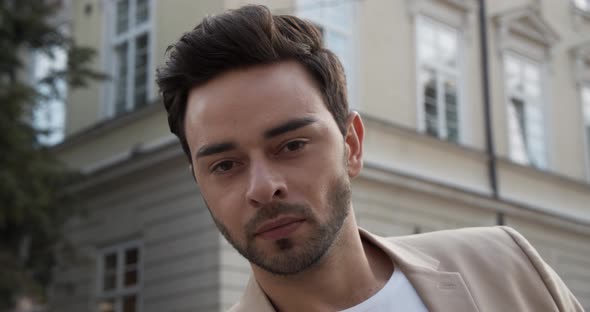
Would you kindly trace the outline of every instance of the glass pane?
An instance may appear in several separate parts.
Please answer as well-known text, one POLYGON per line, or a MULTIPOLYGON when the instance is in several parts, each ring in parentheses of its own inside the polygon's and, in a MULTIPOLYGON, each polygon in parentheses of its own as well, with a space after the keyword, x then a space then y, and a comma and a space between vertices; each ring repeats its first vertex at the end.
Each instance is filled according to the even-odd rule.
POLYGON ((458 140, 458 116, 457 97, 458 95, 456 82, 452 80, 447 80, 444 82, 445 102, 445 112, 447 131, 447 136, 450 141, 457 142, 458 140))
POLYGON ((438 48, 439 56, 441 59, 440 61, 447 66, 453 68, 457 66, 457 57, 458 59, 457 50, 457 36, 456 32, 449 30, 445 28, 438 28, 438 48))
POLYGON ((419 55, 420 61, 425 62, 434 62, 436 53, 435 49, 434 30, 429 23, 423 22, 418 25, 418 45, 419 55))
POLYGON ((321 21, 321 5, 320 0, 297 0, 297 7, 298 15, 302 18, 311 20, 317 23, 317 22, 321 21))
POLYGON ((127 82, 127 74, 128 70, 127 61, 127 55, 128 47, 127 43, 125 43, 116 48, 115 52, 116 56, 116 71, 115 82, 114 80, 116 90, 115 95, 115 113, 120 113, 126 111, 126 104, 127 82))
POLYGON ((578 8, 582 10, 589 11, 590 9, 590 1, 586 0, 575 0, 575 3, 578 8))
POLYGON ((116 277, 116 273, 108 273, 110 274, 105 274, 103 277, 103 290, 105 291, 114 290, 116 287, 117 280, 116 277))
POLYGON ((525 64, 524 69, 524 79, 528 82, 535 83, 539 81, 540 79, 540 71, 539 66, 538 66, 531 64, 525 64))
POLYGON ((133 270, 125 272, 124 282, 124 286, 127 287, 133 286, 137 284, 138 280, 138 275, 136 270, 133 270))
POLYGON ((423 105, 424 105, 426 133, 431 135, 438 136, 438 123, 437 92, 436 79, 434 71, 426 69, 427 70, 422 70, 421 80, 421 86, 423 94, 423 105))
POLYGON ((132 249, 127 249, 125 252, 125 263, 126 265, 137 264, 138 262, 139 253, 137 248, 130 248, 132 249))
POLYGON ((507 56, 505 60, 505 69, 507 86, 509 90, 517 90, 521 89, 520 84, 521 86, 521 65, 515 58, 507 56))
POLYGON ((582 88, 581 96, 584 113, 585 124, 589 126, 590 126, 590 85, 587 85, 582 88))
POLYGON ((137 310, 137 297, 134 295, 130 295, 132 296, 128 296, 124 297, 123 302, 123 312, 136 312, 137 310))
POLYGON ((109 270, 107 271, 113 270, 113 272, 116 268, 117 262, 117 254, 115 253, 111 253, 104 256, 105 270, 109 270))
POLYGON ((98 311, 101 312, 114 312, 115 310, 115 301, 111 299, 112 300, 104 300, 98 303, 98 311))
POLYGON ((348 29, 352 22, 353 15, 352 6, 350 1, 344 1, 339 3, 327 5, 324 9, 325 15, 325 20, 330 24, 342 29, 348 29))
MULTIPOLYGON (((526 81, 524 85, 524 92, 531 98, 537 99, 539 98, 541 94, 541 90, 540 83, 537 81, 533 82, 529 81, 526 81)), ((540 103, 540 99, 535 101, 533 101, 535 102, 530 104, 536 105, 540 103)))
POLYGON ((116 34, 120 34, 127 31, 128 30, 129 18, 129 0, 120 0, 117 2, 116 13, 117 16, 116 21, 116 34))
POLYGON ((147 93, 148 71, 148 53, 149 49, 148 44, 148 35, 144 34, 136 39, 135 67, 134 88, 134 107, 137 108, 143 106, 147 103, 147 93))
POLYGON ((526 135, 524 121, 525 123, 524 114, 524 103, 521 99, 515 98, 511 98, 508 108, 510 143, 510 152, 512 160, 520 163, 527 164, 529 163, 529 159, 527 149, 526 135))
POLYGON ((136 24, 140 24, 148 20, 149 16, 149 1, 147 0, 137 0, 136 17, 136 24))

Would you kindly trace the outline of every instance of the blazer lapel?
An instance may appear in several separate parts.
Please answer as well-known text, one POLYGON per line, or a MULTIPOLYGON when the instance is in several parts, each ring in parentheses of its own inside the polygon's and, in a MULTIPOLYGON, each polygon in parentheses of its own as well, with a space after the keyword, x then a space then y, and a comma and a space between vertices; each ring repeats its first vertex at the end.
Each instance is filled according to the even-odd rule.
POLYGON ((250 276, 248 283, 240 301, 236 307, 231 311, 243 311, 276 312, 266 295, 260 287, 254 277, 250 276))
POLYGON ((361 236, 376 245, 389 255, 398 268, 402 270, 430 312, 479 311, 466 285, 459 272, 444 272, 438 270, 439 261, 410 246, 398 241, 392 242, 383 238, 374 235, 360 228, 361 236))

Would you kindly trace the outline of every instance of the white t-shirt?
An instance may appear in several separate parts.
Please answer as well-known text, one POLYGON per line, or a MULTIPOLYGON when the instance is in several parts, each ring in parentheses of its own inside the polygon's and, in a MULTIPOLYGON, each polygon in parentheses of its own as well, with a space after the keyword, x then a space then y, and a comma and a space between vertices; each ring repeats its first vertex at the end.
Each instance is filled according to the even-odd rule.
POLYGON ((396 268, 391 277, 384 287, 371 297, 357 305, 341 311, 342 312, 389 312, 393 311, 416 312, 429 312, 411 284, 400 270, 396 268))

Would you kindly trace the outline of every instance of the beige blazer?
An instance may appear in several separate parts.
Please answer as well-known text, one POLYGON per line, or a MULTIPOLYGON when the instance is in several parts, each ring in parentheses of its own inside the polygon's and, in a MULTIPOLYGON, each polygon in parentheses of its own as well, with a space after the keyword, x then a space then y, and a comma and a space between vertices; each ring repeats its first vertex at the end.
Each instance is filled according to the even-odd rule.
MULTIPOLYGON (((512 311, 585 311, 580 304, 556 273, 543 260, 538 253, 526 239, 512 228, 501 226, 442 231, 410 236, 382 238, 359 228, 362 239, 372 243, 388 254, 396 265, 396 269, 401 269, 407 277, 430 312, 478 311, 482 312, 495 311, 501 312, 512 311)), ((241 299, 229 311, 269 312, 275 311, 255 279, 251 277, 241 299)))

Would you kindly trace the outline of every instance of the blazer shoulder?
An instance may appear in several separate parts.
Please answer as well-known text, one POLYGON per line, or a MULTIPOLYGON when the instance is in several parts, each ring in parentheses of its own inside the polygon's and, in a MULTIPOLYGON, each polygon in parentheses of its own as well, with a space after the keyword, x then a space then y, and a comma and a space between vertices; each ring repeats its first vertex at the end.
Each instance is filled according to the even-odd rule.
MULTIPOLYGON (((541 282, 550 294, 560 311, 583 311, 581 305, 555 271, 545 262, 541 256, 525 237, 516 230, 507 226, 495 226, 493 227, 479 227, 440 231, 422 234, 388 238, 393 243, 400 243, 409 245, 430 256, 440 261, 441 269, 461 271, 483 272, 489 271, 489 276, 503 274, 507 278, 512 278, 526 272, 539 276, 541 282), (489 259, 502 259, 502 272, 497 271, 497 260, 491 261, 489 259)), ((531 280, 524 275, 525 280, 531 280)))

